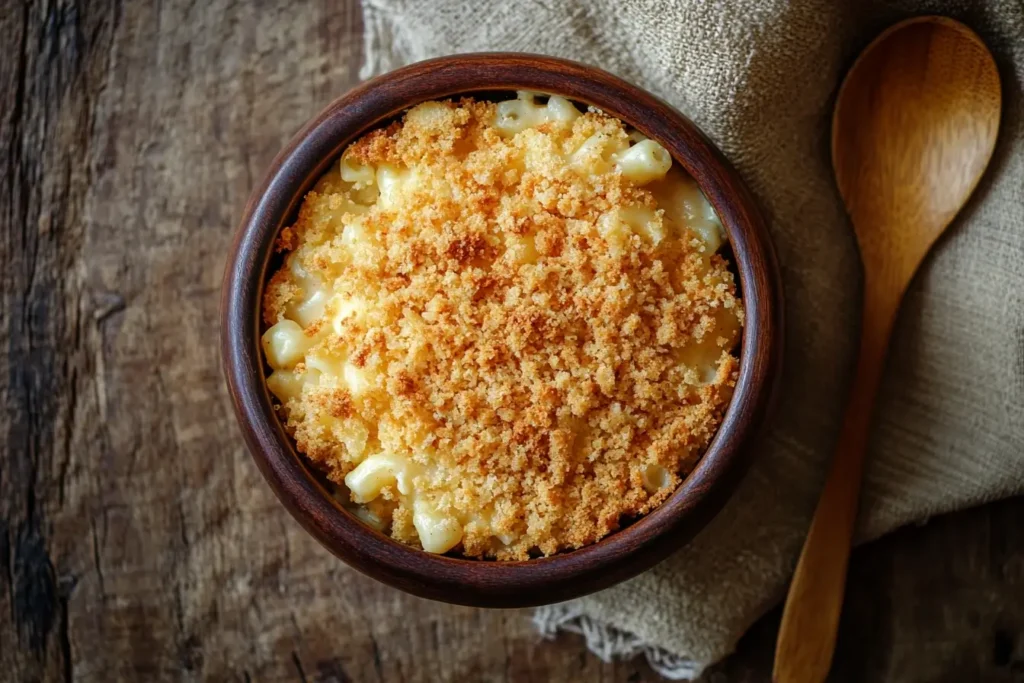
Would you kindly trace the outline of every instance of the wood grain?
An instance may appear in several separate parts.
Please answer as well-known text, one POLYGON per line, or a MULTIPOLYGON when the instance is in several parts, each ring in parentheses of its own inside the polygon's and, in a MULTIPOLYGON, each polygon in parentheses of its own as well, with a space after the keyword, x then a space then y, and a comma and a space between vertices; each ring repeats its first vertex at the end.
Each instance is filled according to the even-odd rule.
MULTIPOLYGON (((230 234, 256 178, 302 122, 355 82, 361 43, 358 8, 351 2, 261 2, 258 7, 223 0, 143 2, 32 0, 0 3, 0 376, 0 682, 42 681, 433 682, 441 681, 653 683, 659 679, 641 662, 606 664, 587 653, 581 637, 538 640, 524 611, 495 611, 443 605, 401 594, 345 567, 298 527, 276 500, 242 446, 216 357, 217 290, 230 234)), ((906 529, 854 554, 832 681, 836 683, 1020 683, 1024 678, 1024 580, 1024 498, 938 519, 925 527, 906 529)), ((762 683, 768 679, 778 612, 759 622, 734 656, 706 676, 705 683, 762 683)))
POLYGON ((832 130, 833 163, 838 186, 852 220, 860 250, 864 274, 863 311, 859 357, 835 455, 790 587, 782 618, 773 676, 776 683, 820 683, 826 679, 831 663, 843 599, 849 553, 855 527, 866 448, 875 396, 882 376, 890 335, 902 297, 924 257, 970 196, 991 158, 998 132, 1002 101, 999 75, 993 58, 978 36, 958 22, 940 17, 919 17, 896 24, 874 41, 855 62, 838 93, 832 130))

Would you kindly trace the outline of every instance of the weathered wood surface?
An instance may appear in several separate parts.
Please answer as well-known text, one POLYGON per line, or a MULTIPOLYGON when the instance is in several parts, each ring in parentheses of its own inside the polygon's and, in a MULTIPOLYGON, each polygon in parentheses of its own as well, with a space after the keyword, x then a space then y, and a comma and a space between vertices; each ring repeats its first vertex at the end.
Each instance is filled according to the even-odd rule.
MULTIPOLYGON (((3 681, 656 681, 643 663, 602 664, 574 636, 541 642, 532 631, 525 612, 486 611, 442 605, 404 596, 346 568, 310 539, 280 508, 241 445, 220 374, 216 343, 217 296, 228 237, 250 188, 285 139, 324 104, 355 82, 361 49, 360 11, 353 0, 310 2, 8 0, 0 4, 0 344, 0 664, 3 681)), ((850 592, 834 681, 1024 681, 1024 499, 942 518, 923 528, 907 530, 854 554, 850 592)), ((777 612, 758 624, 732 659, 707 676, 709 681, 767 681, 777 612)))

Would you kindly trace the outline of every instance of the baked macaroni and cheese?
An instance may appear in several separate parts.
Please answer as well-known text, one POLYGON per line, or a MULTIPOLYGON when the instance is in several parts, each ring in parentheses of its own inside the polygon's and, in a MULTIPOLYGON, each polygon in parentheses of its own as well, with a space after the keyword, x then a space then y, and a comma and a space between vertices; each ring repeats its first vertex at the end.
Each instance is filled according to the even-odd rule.
POLYGON ((562 97, 522 93, 512 101, 427 102, 409 110, 402 120, 358 139, 305 198, 295 224, 283 230, 277 245, 285 259, 266 287, 263 314, 267 384, 300 451, 336 483, 344 504, 370 525, 429 552, 514 561, 588 545, 663 502, 693 467, 715 434, 736 382, 743 309, 721 248, 723 227, 695 183, 676 167, 666 149, 595 109, 584 112, 562 97))

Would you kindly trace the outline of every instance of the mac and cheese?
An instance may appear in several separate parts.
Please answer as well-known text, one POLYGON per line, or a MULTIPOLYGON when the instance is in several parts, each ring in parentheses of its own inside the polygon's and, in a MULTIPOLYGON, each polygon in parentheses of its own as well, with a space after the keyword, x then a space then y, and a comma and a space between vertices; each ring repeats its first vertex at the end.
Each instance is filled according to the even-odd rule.
POLYGON ((296 221, 278 239, 285 260, 266 287, 263 316, 267 384, 299 449, 339 487, 339 496, 364 522, 429 552, 459 551, 468 556, 520 559, 590 544, 663 502, 695 464, 717 429, 737 378, 735 355, 744 313, 725 259, 718 252, 725 236, 714 212, 693 181, 676 167, 666 148, 597 110, 582 111, 565 98, 522 93, 512 101, 427 102, 408 111, 403 120, 360 138, 305 198, 296 221))

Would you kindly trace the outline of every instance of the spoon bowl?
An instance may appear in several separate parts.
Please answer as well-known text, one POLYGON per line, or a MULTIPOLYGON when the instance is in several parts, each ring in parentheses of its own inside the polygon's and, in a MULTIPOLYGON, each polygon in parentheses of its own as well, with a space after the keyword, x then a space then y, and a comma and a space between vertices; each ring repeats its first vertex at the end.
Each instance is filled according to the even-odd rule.
POLYGON ((945 17, 919 17, 898 24, 885 31, 859 56, 841 87, 836 101, 832 131, 832 155, 835 178, 857 235, 866 275, 872 275, 881 263, 897 268, 898 279, 909 282, 919 262, 966 202, 988 164, 995 145, 1001 110, 1001 87, 994 59, 980 38, 966 26, 945 17))
POLYGON ((917 17, 892 26, 871 43, 854 63, 837 96, 832 129, 832 156, 836 180, 856 233, 863 265, 864 289, 861 340, 857 368, 832 465, 799 560, 781 620, 773 677, 774 683, 821 683, 829 673, 842 604, 851 542, 855 525, 871 411, 882 374, 890 334, 902 297, 922 260, 973 192, 990 160, 996 142, 1001 108, 1001 89, 995 61, 979 37, 964 25, 944 17, 917 17))

